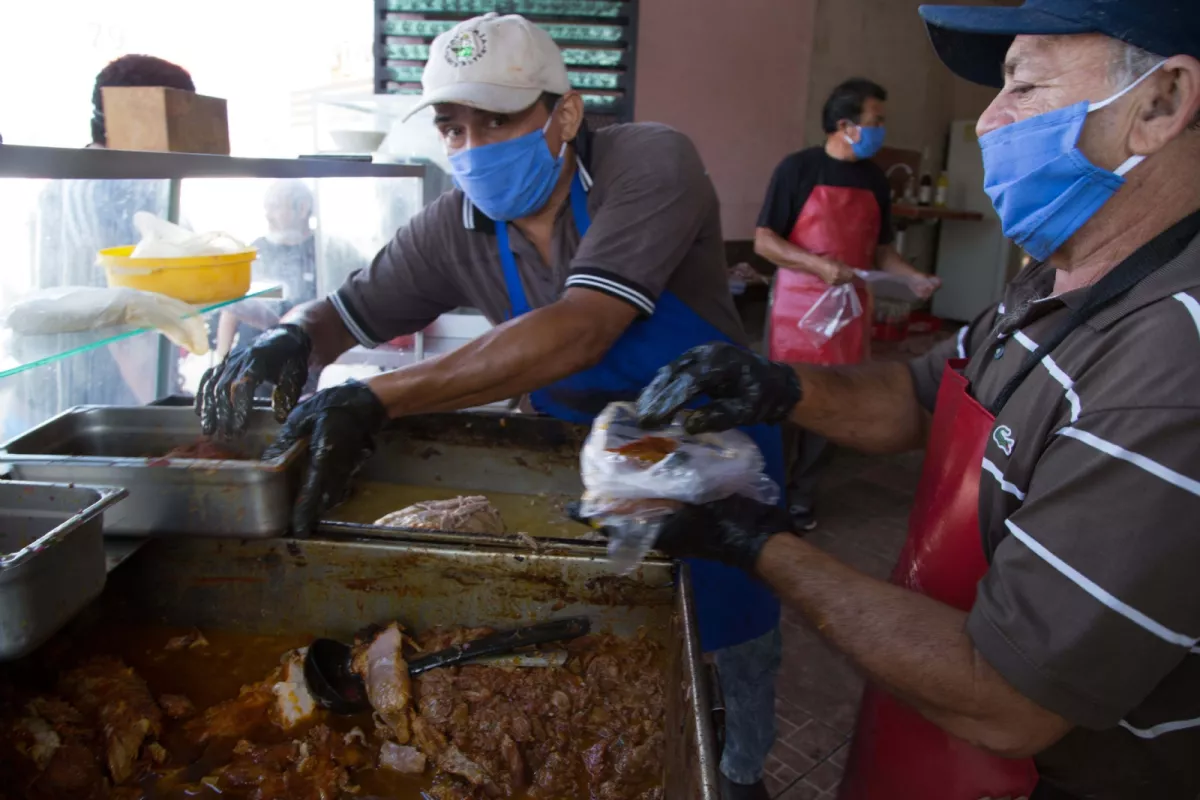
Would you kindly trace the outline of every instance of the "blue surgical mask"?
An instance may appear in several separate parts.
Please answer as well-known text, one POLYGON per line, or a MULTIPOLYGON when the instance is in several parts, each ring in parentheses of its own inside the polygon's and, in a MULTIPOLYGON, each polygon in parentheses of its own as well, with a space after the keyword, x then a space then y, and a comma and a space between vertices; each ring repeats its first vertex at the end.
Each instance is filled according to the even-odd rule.
POLYGON ((549 199, 560 175, 567 145, 565 141, 557 158, 551 155, 545 136, 550 119, 542 129, 510 140, 469 149, 449 157, 452 175, 457 184, 476 207, 491 219, 505 222, 523 218, 541 209, 549 199))
POLYGON ((1112 104, 1131 91, 1161 67, 1160 63, 1124 90, 1099 103, 1083 102, 1014 123, 980 137, 985 174, 984 187, 1000 217, 1004 233, 1036 260, 1045 261, 1098 212, 1125 183, 1124 175, 1144 160, 1142 156, 1131 157, 1113 171, 1094 166, 1078 148, 1078 142, 1088 115, 1112 104))
POLYGON ((873 126, 867 127, 859 126, 860 137, 856 143, 849 135, 843 134, 846 141, 851 145, 856 158, 863 160, 870 159, 882 149, 886 136, 886 126, 873 126))

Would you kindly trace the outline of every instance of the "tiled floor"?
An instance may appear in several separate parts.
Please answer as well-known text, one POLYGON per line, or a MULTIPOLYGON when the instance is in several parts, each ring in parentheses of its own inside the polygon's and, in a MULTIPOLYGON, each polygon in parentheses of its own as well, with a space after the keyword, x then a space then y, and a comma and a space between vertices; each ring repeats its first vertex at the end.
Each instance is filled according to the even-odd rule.
MULTIPOLYGON (((773 797, 782 800, 834 800, 841 778, 863 681, 843 658, 822 642, 796 614, 784 609, 784 654, 776 705, 779 736, 767 766, 767 784, 773 797)), ((819 527, 807 538, 865 573, 886 579, 903 543, 909 507, 919 477, 921 453, 885 458, 863 456, 838 450, 823 475, 818 507, 819 527)))
MULTIPOLYGON (((863 682, 847 661, 821 641, 795 613, 785 609, 783 618, 784 656, 777 692, 778 741, 767 765, 767 784, 773 798, 781 800, 834 800, 841 780, 863 682)), ((891 457, 869 457, 838 449, 823 474, 818 499, 819 528, 807 538, 848 564, 882 579, 888 576, 904 542, 908 514, 920 473, 922 453, 891 457)), ((913 338, 899 345, 875 346, 875 358, 903 360, 926 350, 941 336, 913 338)))

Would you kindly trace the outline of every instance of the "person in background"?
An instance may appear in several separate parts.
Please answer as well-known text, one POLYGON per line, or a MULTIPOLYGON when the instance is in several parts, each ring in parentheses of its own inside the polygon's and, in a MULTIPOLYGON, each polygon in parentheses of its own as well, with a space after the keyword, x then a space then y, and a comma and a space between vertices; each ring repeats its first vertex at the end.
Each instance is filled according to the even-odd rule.
MULTIPOLYGON (((37 233, 38 257, 35 285, 39 287, 76 286, 104 286, 104 272, 95 264, 98 249, 137 243, 139 235, 132 219, 136 212, 143 211, 163 215, 167 207, 168 186, 166 181, 140 180, 68 180, 51 182, 40 199, 37 233)), ((157 86, 195 91, 192 77, 182 67, 152 56, 126 55, 106 65, 96 77, 93 90, 89 148, 106 148, 106 132, 101 90, 106 87, 157 86)))
MULTIPOLYGON (((658 369, 697 344, 722 340, 744 347, 748 341, 729 292, 717 194, 694 144, 684 135, 661 124, 617 124, 591 132, 584 123, 584 98, 572 89, 561 51, 545 31, 522 17, 490 14, 460 23, 434 40, 424 73, 422 107, 429 106, 458 185, 416 213, 367 268, 353 274, 337 292, 292 310, 282 323, 231 355, 203 379, 197 402, 205 432, 241 433, 255 386, 271 382, 284 412, 298 395, 311 359, 327 365, 355 344, 371 347, 419 330, 456 307, 479 308, 496 327, 451 353, 393 371, 323 389, 294 408, 269 454, 304 436, 310 440, 311 465, 296 503, 293 529, 309 532, 325 509, 346 497, 355 473, 389 417, 466 409, 530 393, 536 410, 576 424, 587 424, 611 402, 634 400, 658 369)), ((770 592, 738 571, 711 561, 692 560, 701 646, 715 656, 726 702, 727 738, 720 766, 725 800, 767 798, 762 769, 775 737, 774 684, 781 657, 779 605, 770 592)), ((778 427, 758 425, 745 431, 759 444, 775 481, 783 482, 782 440, 778 427)))
MULTIPOLYGON (((910 278, 919 297, 928 297, 939 284, 907 263, 893 245, 890 187, 883 171, 872 159, 884 145, 887 91, 872 81, 856 77, 834 88, 823 107, 824 144, 787 156, 774 171, 757 225, 754 250, 777 267, 768 326, 769 357, 791 363, 853 364, 868 358, 871 302, 866 286, 855 278, 855 270, 879 269, 910 278), (798 327, 830 287, 853 284, 862 313, 826 342, 817 343, 798 327)), ((788 460, 788 500, 797 530, 808 531, 816 527, 814 492, 827 441, 818 435, 788 426, 786 433, 788 460)))
MULTIPOLYGON (((145 180, 63 180, 50 182, 40 196, 34 236, 35 252, 32 286, 36 289, 69 286, 106 286, 104 271, 95 263, 99 249, 134 244, 140 239, 132 217, 140 210, 164 216, 167 210, 169 189, 167 181, 145 180)), ((51 381, 47 367, 27 376, 38 385, 29 387, 26 414, 37 423, 66 408, 78 404, 138 405, 154 400, 157 388, 145 368, 147 344, 141 339, 130 339, 58 363, 51 381)), ((88 148, 106 148, 106 132, 101 89, 118 86, 160 86, 194 92, 193 79, 184 67, 147 55, 125 55, 109 63, 95 76, 88 148)))
POLYGON ((313 194, 301 179, 279 180, 269 186, 264 196, 264 210, 268 233, 254 240, 251 246, 257 250, 257 260, 254 265, 254 279, 279 284, 284 298, 277 302, 263 300, 247 301, 221 313, 215 350, 217 360, 223 359, 237 343, 247 343, 264 330, 277 324, 284 313, 302 303, 316 299, 316 238, 312 229, 313 194))
POLYGON ((869 577, 795 535, 774 508, 737 499, 689 508, 667 522, 656 546, 674 555, 716 558, 753 572, 869 678, 839 797, 843 800, 978 800, 983 797, 1045 800, 1195 800, 1200 794, 1200 535, 1200 3, 1171 0, 1030 0, 1020 7, 921 6, 938 55, 959 76, 1000 90, 977 124, 987 190, 1006 234, 1034 258, 994 305, 956 336, 908 364, 880 362, 840 368, 772 363, 757 355, 715 345, 695 351, 661 374, 641 400, 642 423, 654 428, 694 396, 713 399, 689 418, 689 427, 720 427, 789 419, 847 446, 875 453, 926 447, 906 543, 889 583, 869 577))
MULTIPOLYGON (((254 268, 255 280, 278 284, 284 296, 280 301, 246 300, 221 313, 214 349, 216 360, 222 360, 235 346, 247 344, 263 331, 276 325, 287 312, 299 305, 317 299, 317 238, 313 227, 314 195, 303 180, 287 179, 272 183, 264 195, 264 210, 268 232, 251 243, 258 253, 254 268)), ((365 259, 352 244, 336 237, 326 237, 322 251, 323 257, 339 272, 353 272, 365 266, 365 259)), ((319 376, 319 370, 312 370, 305 388, 305 394, 315 390, 319 376)), ((270 388, 263 385, 255 395, 260 398, 270 397, 270 388)))

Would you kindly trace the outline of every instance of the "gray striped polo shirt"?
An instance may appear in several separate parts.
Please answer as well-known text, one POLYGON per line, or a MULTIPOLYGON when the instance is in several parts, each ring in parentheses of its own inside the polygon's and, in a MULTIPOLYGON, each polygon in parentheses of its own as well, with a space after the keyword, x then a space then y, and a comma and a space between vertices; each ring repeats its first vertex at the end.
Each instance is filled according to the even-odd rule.
MULTIPOLYGON (((985 659, 1026 696, 1078 725, 1062 740, 1035 759, 1045 780, 1078 797, 1132 800, 1200 798, 1200 212, 1196 212, 1130 256, 1164 266, 1074 332, 1029 375, 997 417, 984 457, 979 506, 981 540, 990 564, 968 622, 968 633, 985 659)), ((1086 298, 1087 288, 1051 297, 1055 271, 1035 264, 1018 276, 999 305, 931 353, 909 364, 922 403, 931 410, 947 358, 971 357, 966 372, 976 398, 987 408, 1032 351, 1051 336, 1086 298)))

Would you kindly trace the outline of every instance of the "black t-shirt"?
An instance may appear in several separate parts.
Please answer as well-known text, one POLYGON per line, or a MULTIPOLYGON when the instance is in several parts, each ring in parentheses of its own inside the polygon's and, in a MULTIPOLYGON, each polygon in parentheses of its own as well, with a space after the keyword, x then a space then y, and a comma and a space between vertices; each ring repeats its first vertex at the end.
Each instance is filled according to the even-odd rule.
POLYGON ((813 147, 787 156, 775 170, 757 223, 758 227, 770 229, 783 238, 788 237, 808 199, 817 186, 826 186, 865 189, 875 194, 880 210, 880 224, 879 245, 888 245, 894 238, 891 219, 890 188, 884 171, 873 161, 865 160, 850 162, 838 160, 828 155, 823 147, 813 147))

